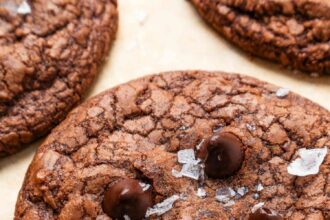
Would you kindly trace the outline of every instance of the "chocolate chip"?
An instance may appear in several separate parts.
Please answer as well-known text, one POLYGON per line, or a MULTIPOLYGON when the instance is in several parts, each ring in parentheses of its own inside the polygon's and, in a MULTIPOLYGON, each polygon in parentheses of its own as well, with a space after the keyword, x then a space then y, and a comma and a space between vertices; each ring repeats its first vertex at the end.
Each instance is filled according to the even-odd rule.
POLYGON ((266 208, 259 208, 258 210, 253 213, 251 213, 248 219, 249 220, 283 220, 283 218, 273 210, 266 208))
POLYGON ((111 186, 106 192, 104 196, 103 204, 102 204, 104 212, 109 216, 114 219, 125 219, 124 216, 128 216, 132 220, 139 220, 143 219, 145 215, 148 208, 153 206, 152 195, 152 191, 150 187, 144 190, 141 185, 139 181, 132 179, 122 179, 111 186))
POLYGON ((239 170, 242 164, 243 159, 242 144, 238 137, 231 133, 223 132, 214 135, 206 141, 205 141, 197 152, 197 157, 203 159, 205 163, 205 173, 209 176, 213 178, 222 178, 233 175, 237 171, 239 170))

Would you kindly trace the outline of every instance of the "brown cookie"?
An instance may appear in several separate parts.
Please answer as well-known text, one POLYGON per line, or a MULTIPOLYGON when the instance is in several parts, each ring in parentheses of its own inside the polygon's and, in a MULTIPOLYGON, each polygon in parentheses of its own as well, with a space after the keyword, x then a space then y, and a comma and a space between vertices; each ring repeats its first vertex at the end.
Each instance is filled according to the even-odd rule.
POLYGON ((287 90, 242 75, 196 71, 197 72, 175 72, 149 76, 124 84, 104 92, 74 109, 61 124, 55 128, 39 149, 28 171, 16 205, 15 219, 69 219, 73 216, 77 219, 138 219, 145 215, 150 219, 277 219, 330 219, 330 188, 329 175, 330 155, 326 146, 330 146, 330 113, 319 106, 287 90))
POLYGON ((248 0, 241 1, 229 0, 191 0, 203 18, 209 23, 222 35, 227 39, 237 45, 244 50, 257 56, 271 60, 293 68, 311 73, 324 74, 330 74, 330 5, 329 1, 319 0, 280 0, 270 1, 248 0))
POLYGON ((117 27, 117 0, 65 0, 57 1, 35 0, 31 1, 19 0, 0 0, 0 155, 12 154, 24 145, 45 134, 65 117, 69 110, 77 104, 85 91, 89 88, 109 50, 110 44, 114 40, 117 27))

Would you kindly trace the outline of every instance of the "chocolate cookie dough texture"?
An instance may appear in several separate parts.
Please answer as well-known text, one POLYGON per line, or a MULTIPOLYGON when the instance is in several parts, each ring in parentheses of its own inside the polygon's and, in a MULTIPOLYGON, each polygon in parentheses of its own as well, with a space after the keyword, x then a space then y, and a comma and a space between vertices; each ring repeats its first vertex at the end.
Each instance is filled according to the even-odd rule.
POLYGON ((322 0, 276 0, 270 1, 248 0, 191 0, 198 10, 201 16, 219 32, 224 37, 246 51, 254 55, 281 63, 285 66, 315 74, 330 74, 330 2, 322 0))
POLYGON ((197 72, 173 72, 149 76, 135 80, 106 91, 86 102, 72 111, 60 125, 56 127, 38 150, 28 170, 17 201, 15 219, 20 220, 74 219, 123 220, 159 219, 270 220, 301 220, 305 219, 326 220, 330 218, 330 183, 329 178, 330 112, 284 88, 280 88, 242 75, 196 71, 197 72))
POLYGON ((27 1, 23 0, 0 0, 0 155, 12 154, 26 144, 46 133, 63 119, 72 107, 78 103, 85 91, 89 88, 109 50, 110 44, 114 40, 117 27, 117 5, 116 0, 64 0, 60 1, 46 0, 27 1))

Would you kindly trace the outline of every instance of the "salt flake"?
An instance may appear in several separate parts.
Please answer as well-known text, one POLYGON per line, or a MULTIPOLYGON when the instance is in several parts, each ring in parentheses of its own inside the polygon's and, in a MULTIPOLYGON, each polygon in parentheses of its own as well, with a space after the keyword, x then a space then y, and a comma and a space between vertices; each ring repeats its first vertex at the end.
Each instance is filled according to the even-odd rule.
POLYGON ((226 187, 228 188, 222 188, 217 190, 216 193, 216 197, 215 197, 217 201, 224 203, 226 203, 231 200, 230 199, 236 195, 236 192, 230 187, 226 187))
POLYGON ((181 193, 180 195, 180 199, 186 201, 188 199, 188 195, 185 193, 181 193))
POLYGON ((180 172, 173 168, 172 171, 171 170, 173 176, 177 178, 183 177, 182 176, 181 172, 180 172))
POLYGON ((238 195, 241 197, 245 195, 249 190, 247 187, 238 187, 240 188, 236 188, 238 189, 236 190, 238 195))
POLYGON ((234 200, 230 200, 222 205, 225 207, 229 207, 234 205, 235 203, 235 201, 234 200))
POLYGON ((143 191, 147 191, 150 187, 150 184, 145 184, 147 183, 140 182, 139 184, 142 188, 143 191))
POLYGON ((259 209, 259 208, 263 207, 265 203, 263 202, 259 202, 261 203, 258 203, 251 208, 252 213, 253 213, 259 209))
POLYGON ((31 12, 31 8, 27 1, 24 0, 19 6, 17 10, 18 15, 19 14, 24 14, 22 15, 26 14, 30 14, 31 12))
POLYGON ((124 217, 124 220, 131 220, 131 218, 127 215, 122 216, 124 217))
POLYGON ((198 180, 200 175, 200 166, 195 164, 184 164, 180 173, 181 173, 181 175, 186 177, 191 178, 195 180, 198 180))
POLYGON ((196 147, 197 150, 201 150, 200 149, 204 143, 205 141, 205 139, 202 139, 198 145, 196 147))
POLYGON ((261 196, 257 193, 253 194, 253 196, 254 199, 259 199, 260 197, 261 196))
POLYGON ((289 94, 290 90, 287 88, 281 88, 276 91, 276 96, 280 98, 284 98, 289 94))
POLYGON ((202 198, 206 197, 206 193, 205 189, 202 188, 198 188, 197 191, 196 195, 201 198, 202 198))
POLYGON ((178 162, 182 164, 192 163, 196 163, 195 154, 194 150, 192 149, 184 149, 186 150, 182 150, 178 151, 177 155, 178 159, 178 162))
POLYGON ((288 165, 287 170, 289 174, 297 176, 306 176, 316 174, 319 172, 319 168, 323 161, 327 153, 327 147, 323 147, 325 148, 315 149, 309 149, 303 148, 298 150, 298 152, 299 158, 296 159, 288 165))
POLYGON ((145 217, 147 218, 152 215, 156 214, 157 216, 161 216, 163 214, 167 212, 171 209, 172 209, 173 205, 180 197, 178 195, 174 195, 166 199, 162 202, 155 205, 151 208, 148 208, 147 212, 145 217))
POLYGON ((250 131, 252 132, 256 130, 256 127, 252 124, 248 124, 250 123, 246 124, 246 128, 250 131))
POLYGON ((261 183, 258 183, 257 187, 256 185, 256 191, 260 192, 261 191, 264 189, 263 185, 261 183))

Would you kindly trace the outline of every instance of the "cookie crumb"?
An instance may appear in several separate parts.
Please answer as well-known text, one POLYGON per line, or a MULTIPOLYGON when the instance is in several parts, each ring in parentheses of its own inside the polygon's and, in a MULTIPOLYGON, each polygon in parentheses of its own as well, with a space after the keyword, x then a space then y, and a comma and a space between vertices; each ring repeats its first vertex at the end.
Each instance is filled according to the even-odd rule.
POLYGON ((317 174, 319 172, 319 168, 323 161, 327 153, 327 147, 323 147, 325 148, 317 149, 309 149, 303 148, 298 150, 298 152, 299 158, 296 159, 289 164, 287 168, 288 173, 292 175, 299 176, 305 176, 317 174))
POLYGON ((152 215, 156 214, 157 216, 161 216, 163 214, 167 212, 173 208, 173 204, 180 198, 178 195, 174 195, 166 199, 162 202, 155 205, 151 208, 148 208, 148 209, 145 216, 147 218, 152 215))
POLYGON ((236 195, 236 192, 230 187, 225 187, 227 188, 222 188, 217 190, 216 193, 216 200, 222 203, 226 203, 230 201, 230 199, 236 195))
POLYGON ((261 203, 258 203, 251 208, 252 213, 253 213, 259 209, 259 208, 263 207, 265 203, 263 202, 259 202, 261 203))
POLYGON ((24 14, 22 15, 29 14, 31 13, 31 8, 27 1, 24 0, 19 6, 17 10, 18 15, 19 14, 24 14))
POLYGON ((291 91, 287 88, 279 88, 276 92, 276 96, 280 98, 285 98, 290 92, 291 91))

